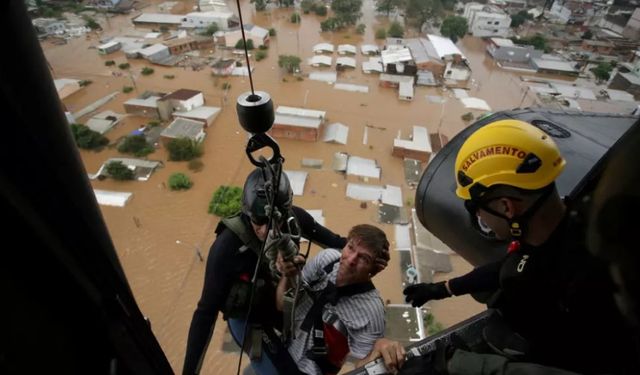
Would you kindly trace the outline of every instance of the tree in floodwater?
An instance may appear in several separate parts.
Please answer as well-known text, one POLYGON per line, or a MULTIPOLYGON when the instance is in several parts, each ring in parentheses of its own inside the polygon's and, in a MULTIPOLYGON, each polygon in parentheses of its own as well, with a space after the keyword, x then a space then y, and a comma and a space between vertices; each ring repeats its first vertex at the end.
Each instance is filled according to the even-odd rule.
POLYGON ((335 15, 335 17, 339 22, 339 27, 355 25, 362 15, 361 9, 362 7, 362 0, 333 0, 331 7, 335 15))
POLYGON ((393 12, 399 8, 402 4, 402 0, 377 0, 376 3, 376 11, 378 12, 385 13, 387 17, 389 16, 391 12, 393 12))
POLYGON ((440 0, 407 0, 405 4, 405 12, 408 22, 419 30, 421 30, 423 25, 427 22, 437 19, 443 13, 443 7, 440 0))
POLYGON ((300 66, 301 60, 298 56, 292 55, 280 55, 278 59, 278 67, 285 69, 289 73, 293 73, 299 70, 300 66))
POLYGON ((440 29, 442 35, 447 37, 451 39, 455 44, 458 39, 464 37, 468 30, 468 25, 467 21, 464 17, 456 16, 448 16, 443 22, 440 29))

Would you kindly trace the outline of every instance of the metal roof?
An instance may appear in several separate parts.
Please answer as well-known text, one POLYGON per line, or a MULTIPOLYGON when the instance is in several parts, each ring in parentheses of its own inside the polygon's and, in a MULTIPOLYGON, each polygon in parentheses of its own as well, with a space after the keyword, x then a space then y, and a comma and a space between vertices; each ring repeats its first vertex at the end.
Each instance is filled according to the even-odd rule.
POLYGON ((567 61, 550 60, 538 58, 539 59, 532 59, 532 62, 536 68, 541 69, 561 71, 570 72, 577 72, 572 63, 567 61))
POLYGON ((347 66, 352 68, 356 68, 356 61, 354 58, 350 57, 338 57, 336 60, 336 65, 340 65, 347 66))
POLYGON ((180 25, 184 16, 182 15, 177 15, 161 13, 142 13, 141 15, 133 19, 133 22, 142 23, 160 23, 180 25))
POLYGON ((514 45, 513 41, 509 39, 503 38, 490 38, 491 41, 495 44, 500 47, 513 47, 514 45))
POLYGON ((381 197, 384 190, 383 186, 348 183, 346 190, 346 196, 350 198, 365 201, 378 201, 381 197))
POLYGON ((141 106, 148 107, 157 108, 157 105, 158 107, 157 101, 161 98, 157 96, 151 96, 145 99, 136 98, 127 100, 124 104, 129 105, 141 106))
POLYGON ((462 58, 467 59, 458 48, 452 41, 451 39, 431 34, 427 35, 429 40, 439 58, 442 59, 447 56, 456 55, 460 55, 462 58))
POLYGON ((197 107, 189 111, 183 112, 174 112, 173 115, 180 117, 186 117, 202 119, 208 119, 212 117, 217 117, 221 110, 219 107, 201 106, 202 107, 197 107))
POLYGON ((316 72, 311 72, 309 75, 309 79, 318 81, 329 82, 331 83, 336 82, 337 78, 337 74, 335 71, 331 72, 324 72, 318 71, 316 72))
POLYGON ((198 95, 200 95, 203 93, 200 91, 190 89, 186 89, 182 88, 184 89, 179 89, 170 93, 166 95, 161 98, 162 101, 173 99, 178 100, 188 100, 198 95))
POLYGON ((204 126, 202 122, 179 117, 174 120, 167 128, 162 131, 161 136, 171 138, 188 138, 193 140, 197 140, 203 130, 204 126))
POLYGON ((402 98, 410 98, 412 99, 414 95, 414 91, 413 82, 408 82, 404 81, 399 83, 399 96, 402 98))
POLYGON ((349 131, 349 127, 341 123, 334 123, 327 126, 324 133, 323 141, 326 142, 338 143, 343 145, 347 144, 348 135, 349 131))
POLYGON ((162 44, 157 43, 159 44, 154 44, 148 47, 142 49, 138 51, 142 56, 148 57, 160 52, 162 52, 169 49, 168 48, 168 47, 162 44))
POLYGON ((549 84, 559 92, 561 96, 568 98, 576 99, 580 98, 581 99, 586 99, 595 100, 597 99, 593 91, 587 88, 575 86, 558 84, 553 83, 549 84))
POLYGON ((309 61, 309 65, 315 66, 318 65, 322 65, 331 66, 332 64, 332 57, 328 56, 320 55, 316 55, 318 56, 313 56, 309 61))
POLYGON ((286 126, 292 126, 318 129, 322 123, 321 119, 291 115, 281 114, 276 113, 275 116, 274 124, 286 126))
POLYGON ((367 73, 368 72, 377 72, 381 73, 385 70, 383 70, 382 61, 380 57, 372 57, 367 61, 362 62, 362 68, 363 72, 367 73))
POLYGON ((106 43, 98 46, 97 49, 107 49, 115 46, 120 45, 120 43, 112 40, 112 41, 106 43))
POLYGON ((312 49, 314 53, 330 52, 333 53, 334 49, 334 45, 329 43, 320 43, 315 45, 314 45, 312 49))
POLYGON ((324 119, 326 115, 325 111, 307 109, 303 108, 292 107, 284 106, 278 106, 276 110, 276 114, 289 115, 293 115, 298 116, 315 118, 324 119))
POLYGON ((360 85, 345 83, 337 83, 334 85, 334 89, 342 90, 346 91, 355 92, 368 93, 369 91, 369 87, 365 85, 360 85))
POLYGON ((283 170, 288 177, 294 195, 298 196, 302 196, 304 192, 304 188, 308 174, 308 172, 304 171, 283 170))
POLYGON ((487 102, 482 99, 471 97, 467 97, 469 98, 461 98, 460 100, 466 108, 473 109, 475 109, 487 111, 491 111, 491 107, 489 106, 487 102))
POLYGON ((369 54, 376 54, 380 53, 380 50, 378 46, 370 44, 364 44, 360 46, 362 54, 368 55, 369 54))
POLYGON ((339 54, 345 54, 347 53, 352 54, 356 54, 357 50, 356 46, 349 44, 342 44, 338 46, 338 50, 337 48, 339 54))
POLYGON ((399 62, 403 62, 412 61, 413 59, 409 48, 405 47, 397 50, 382 50, 381 55, 383 65, 394 64, 399 62))
POLYGON ((355 156, 350 156, 347 163, 347 174, 360 176, 363 177, 376 178, 380 178, 381 169, 378 166, 375 160, 363 158, 355 156))
POLYGON ((404 149, 432 153, 432 148, 430 143, 430 139, 427 128, 418 126, 413 126, 413 131, 412 135, 411 140, 398 139, 394 139, 394 147, 399 147, 404 149))
POLYGON ((124 207, 131 197, 133 193, 129 192, 122 192, 94 189, 94 193, 97 201, 100 205, 112 206, 117 207, 124 207))

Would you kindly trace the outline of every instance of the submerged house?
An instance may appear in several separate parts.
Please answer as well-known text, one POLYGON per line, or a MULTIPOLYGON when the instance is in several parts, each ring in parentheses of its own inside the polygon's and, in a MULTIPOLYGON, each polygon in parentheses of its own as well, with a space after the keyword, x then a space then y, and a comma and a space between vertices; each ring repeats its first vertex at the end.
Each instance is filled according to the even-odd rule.
POLYGON ((293 107, 279 106, 275 112, 275 118, 273 126, 270 132, 274 137, 281 138, 285 138, 308 141, 318 141, 326 115, 326 111, 313 110, 293 107))

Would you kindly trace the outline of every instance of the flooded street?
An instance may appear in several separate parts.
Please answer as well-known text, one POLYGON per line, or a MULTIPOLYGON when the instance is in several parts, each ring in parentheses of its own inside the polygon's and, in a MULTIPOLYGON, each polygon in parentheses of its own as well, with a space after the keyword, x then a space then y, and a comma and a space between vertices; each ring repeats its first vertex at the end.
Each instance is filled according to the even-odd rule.
MULTIPOLYGON (((59 47, 43 41, 43 48, 56 78, 91 79, 93 84, 63 100, 69 111, 74 112, 113 92, 120 94, 99 109, 124 113, 123 102, 149 90, 167 93, 180 88, 202 90, 206 105, 223 107, 221 113, 209 129, 204 143, 203 170, 197 173, 189 172, 186 162, 170 162, 164 149, 160 148, 147 157, 151 160, 161 160, 165 165, 146 182, 92 181, 95 189, 133 192, 133 199, 123 208, 101 206, 101 210, 134 294, 143 313, 150 318, 153 330, 175 371, 181 371, 189 324, 201 291, 205 265, 195 256, 198 248, 206 258, 219 219, 207 213, 208 202, 219 185, 241 185, 252 168, 244 153, 246 135, 239 126, 235 110, 235 99, 242 93, 250 90, 248 77, 213 78, 208 68, 198 71, 152 65, 155 73, 149 76, 140 76, 140 68, 151 65, 143 60, 130 60, 132 75, 104 66, 106 60, 115 60, 117 64, 127 61, 122 51, 102 57, 95 48, 105 36, 124 35, 134 30, 130 20, 139 13, 110 18, 101 36, 74 39, 59 47), (171 192, 165 184, 173 172, 184 172, 193 180, 194 186, 186 192, 171 192), (226 98, 221 86, 225 81, 232 85, 226 98), (122 93, 122 86, 136 86, 135 90, 127 95, 122 93), (162 78, 167 74, 175 75, 175 80, 162 78)), ((359 52, 355 57, 358 63, 357 70, 338 73, 338 81, 369 86, 369 94, 337 90, 327 83, 306 79, 298 81, 280 71, 277 66, 278 54, 294 54, 302 58, 303 73, 320 70, 306 65, 306 60, 313 55, 312 46, 320 42, 359 44, 366 43, 382 44, 372 37, 378 26, 388 24, 387 19, 374 16, 374 0, 365 0, 362 23, 368 25, 363 36, 348 32, 319 33, 321 17, 303 14, 301 25, 288 22, 293 9, 276 9, 256 14, 248 0, 243 2, 243 17, 265 28, 274 27, 279 34, 271 41, 268 59, 255 63, 254 89, 269 92, 275 104, 327 111, 328 123, 340 122, 350 127, 348 145, 278 139, 285 161, 285 169, 301 170, 301 158, 323 159, 324 163, 322 170, 310 169, 303 197, 295 197, 295 204, 308 209, 322 209, 329 228, 344 235, 356 223, 375 223, 377 208, 371 203, 363 210, 359 202, 345 197, 347 182, 362 182, 354 176, 346 177, 330 170, 333 153, 340 152, 377 160, 383 171, 380 180, 370 179, 367 183, 380 185, 390 184, 402 187, 404 201, 413 201, 415 192, 404 183, 402 159, 391 156, 393 140, 400 132, 407 139, 414 125, 426 126, 431 133, 437 132, 440 123, 442 133, 450 138, 466 126, 459 116, 467 111, 450 93, 437 88, 416 87, 413 102, 399 102, 397 90, 378 86, 378 76, 362 74, 360 67, 365 58, 359 52), (446 104, 437 104, 426 100, 427 95, 446 96, 446 104), (369 128, 367 145, 362 142, 367 124, 376 128, 369 128)), ((495 111, 530 105, 532 98, 525 97, 516 74, 498 69, 486 55, 482 40, 468 37, 457 44, 471 63, 474 83, 468 95, 485 99, 495 111)), ((221 351, 225 323, 220 318, 203 367, 203 374, 226 374, 235 372, 238 356, 221 351)), ((459 298, 434 304, 435 319, 449 326, 483 309, 469 298, 459 298)), ((403 303, 399 256, 393 253, 389 268, 374 279, 384 298, 392 303, 403 303)), ((95 173, 107 158, 121 156, 114 147, 98 152, 80 151, 88 173, 95 173)), ((127 116, 117 127, 106 134, 112 143, 146 123, 148 119, 127 116)), ((468 271, 471 267, 459 257, 452 256, 456 275, 468 271)), ((394 238, 393 225, 380 224, 390 239, 394 238)), ((142 10, 153 13, 154 5, 142 10)))

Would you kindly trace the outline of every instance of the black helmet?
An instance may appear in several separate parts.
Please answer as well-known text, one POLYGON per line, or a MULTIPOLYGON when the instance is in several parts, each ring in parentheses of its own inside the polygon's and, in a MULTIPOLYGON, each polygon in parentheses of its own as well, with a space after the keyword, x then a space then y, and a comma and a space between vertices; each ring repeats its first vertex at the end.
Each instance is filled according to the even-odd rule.
MULTIPOLYGON (((265 218, 267 214, 265 207, 267 204, 267 192, 265 188, 265 180, 263 173, 267 173, 267 180, 270 180, 271 171, 257 168, 249 174, 244 184, 242 200, 242 212, 248 216, 254 218, 265 218)), ((279 188, 277 191, 275 199, 275 205, 283 215, 292 207, 292 198, 293 194, 289 180, 286 174, 283 171, 281 174, 279 188)))

